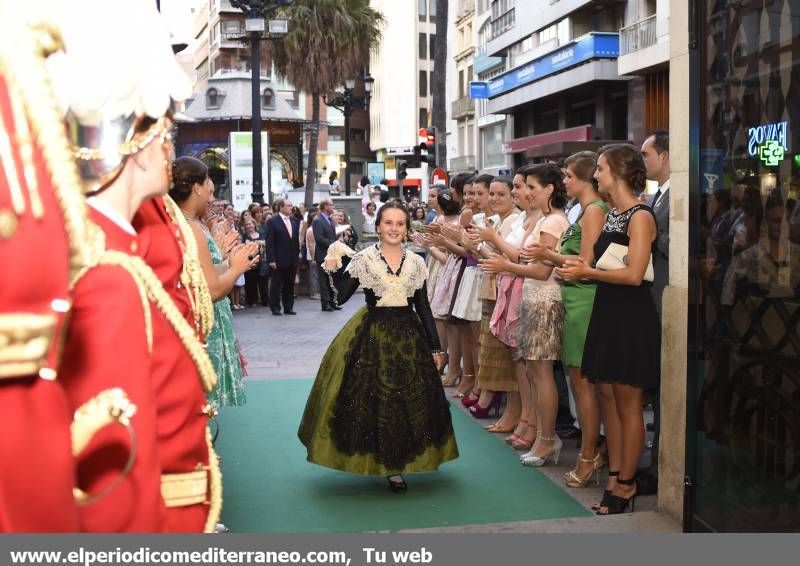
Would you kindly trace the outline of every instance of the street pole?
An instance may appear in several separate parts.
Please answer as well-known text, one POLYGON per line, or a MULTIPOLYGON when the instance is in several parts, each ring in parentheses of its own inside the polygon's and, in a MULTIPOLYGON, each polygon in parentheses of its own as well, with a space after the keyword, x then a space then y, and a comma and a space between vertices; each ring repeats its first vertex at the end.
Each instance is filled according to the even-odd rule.
MULTIPOLYGON (((251 48, 251 86, 252 108, 251 120, 252 142, 252 167, 253 171, 252 186, 252 202, 259 203, 264 203, 262 171, 261 124, 260 70, 260 32, 251 32, 250 38, 251 48)), ((271 195, 268 195, 268 200, 271 204, 271 195)))
POLYGON ((348 101, 345 107, 344 114, 345 146, 345 164, 344 177, 345 195, 350 197, 350 179, 349 175, 350 165, 350 117, 351 111, 350 94, 346 93, 345 95, 348 101))

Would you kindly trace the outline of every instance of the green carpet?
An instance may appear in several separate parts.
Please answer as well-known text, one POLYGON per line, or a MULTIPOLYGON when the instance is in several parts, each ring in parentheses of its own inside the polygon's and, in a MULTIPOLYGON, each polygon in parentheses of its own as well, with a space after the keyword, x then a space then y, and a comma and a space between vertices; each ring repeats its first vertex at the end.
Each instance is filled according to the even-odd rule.
POLYGON ((588 516, 588 511, 538 471, 520 466, 517 454, 459 410, 453 408, 452 415, 461 457, 442 466, 438 472, 408 475, 409 492, 400 496, 389 491, 385 478, 357 476, 310 464, 305 459, 305 449, 295 436, 312 382, 307 380, 252 382, 247 383, 247 404, 242 407, 225 407, 221 412, 217 450, 223 461, 224 487, 223 522, 234 532, 281 533, 394 531, 403 529, 588 516))

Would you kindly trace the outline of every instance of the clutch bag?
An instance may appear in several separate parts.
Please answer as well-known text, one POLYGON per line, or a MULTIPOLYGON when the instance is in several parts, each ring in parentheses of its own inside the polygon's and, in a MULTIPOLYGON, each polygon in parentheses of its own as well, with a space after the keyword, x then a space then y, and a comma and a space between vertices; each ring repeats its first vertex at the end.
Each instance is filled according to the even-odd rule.
MULTIPOLYGON (((596 267, 601 270, 610 271, 621 269, 628 266, 628 246, 615 243, 611 243, 596 263, 596 267)), ((651 252, 646 272, 643 279, 649 282, 653 282, 654 278, 653 260, 651 252)))

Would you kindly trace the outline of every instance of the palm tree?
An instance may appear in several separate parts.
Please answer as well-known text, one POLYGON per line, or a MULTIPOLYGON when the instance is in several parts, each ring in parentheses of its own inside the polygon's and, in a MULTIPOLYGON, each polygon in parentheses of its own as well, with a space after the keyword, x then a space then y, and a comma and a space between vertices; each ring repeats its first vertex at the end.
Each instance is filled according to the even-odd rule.
POLYGON ((345 79, 356 78, 368 64, 371 51, 377 48, 384 19, 380 13, 370 7, 369 0, 295 0, 293 5, 284 9, 283 14, 290 20, 290 30, 282 40, 273 41, 273 58, 277 73, 298 89, 312 95, 311 137, 309 146, 308 167, 306 173, 305 201, 306 207, 312 204, 315 179, 317 150, 320 121, 320 100, 323 95, 331 92, 343 83, 345 79))

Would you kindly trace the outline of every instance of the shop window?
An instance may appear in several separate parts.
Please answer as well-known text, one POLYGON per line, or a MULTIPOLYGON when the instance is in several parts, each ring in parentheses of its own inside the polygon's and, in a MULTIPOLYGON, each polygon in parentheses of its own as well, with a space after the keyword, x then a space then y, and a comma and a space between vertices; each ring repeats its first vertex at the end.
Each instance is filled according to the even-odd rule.
POLYGON ((428 43, 427 38, 425 33, 419 33, 418 36, 419 37, 418 56, 419 59, 427 59, 428 55, 428 43))
POLYGON ((800 510, 798 483, 800 476, 800 340, 800 137, 800 76, 797 72, 800 58, 795 47, 800 41, 800 29, 792 23, 800 19, 798 2, 756 3, 698 2, 697 81, 684 87, 698 105, 688 118, 698 138, 692 149, 699 170, 689 178, 689 258, 677 257, 689 265, 689 368, 687 385, 692 428, 687 431, 687 485, 693 485, 685 528, 721 532, 796 532, 800 510))

